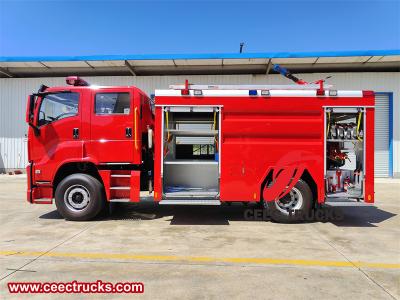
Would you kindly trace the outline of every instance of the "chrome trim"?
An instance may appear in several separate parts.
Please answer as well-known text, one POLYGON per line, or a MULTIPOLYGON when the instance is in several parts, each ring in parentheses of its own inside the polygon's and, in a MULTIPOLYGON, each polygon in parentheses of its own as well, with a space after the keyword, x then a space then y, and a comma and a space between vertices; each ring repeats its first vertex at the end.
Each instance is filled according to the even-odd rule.
POLYGON ((115 198, 117 199, 110 199, 109 202, 113 202, 113 203, 117 202, 124 203, 130 202, 130 199, 128 198, 119 198, 121 199, 115 198))

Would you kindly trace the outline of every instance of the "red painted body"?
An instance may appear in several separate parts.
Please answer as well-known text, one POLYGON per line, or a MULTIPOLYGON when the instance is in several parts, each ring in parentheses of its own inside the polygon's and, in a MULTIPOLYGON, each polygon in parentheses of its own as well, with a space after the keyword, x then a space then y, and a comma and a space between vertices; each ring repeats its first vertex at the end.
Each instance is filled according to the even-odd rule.
MULTIPOLYGON (((55 185, 60 178, 60 172, 67 164, 88 163, 96 169, 105 188, 107 199, 128 199, 133 202, 140 201, 140 179, 142 164, 143 139, 148 127, 154 128, 154 201, 162 200, 161 155, 163 141, 162 130, 163 106, 190 106, 207 105, 220 107, 221 128, 220 172, 220 201, 272 201, 283 195, 289 185, 289 189, 308 173, 315 185, 315 200, 320 203, 325 201, 325 190, 324 107, 361 107, 366 108, 365 184, 364 188, 365 202, 374 203, 374 107, 374 93, 365 91, 362 98, 342 97, 254 97, 248 96, 228 97, 161 96, 156 98, 155 120, 151 110, 149 98, 140 90, 134 87, 103 87, 69 86, 48 88, 45 92, 71 91, 79 94, 79 106, 77 115, 62 119, 39 127, 40 133, 36 135, 33 128, 29 127, 28 140, 28 150, 30 164, 27 168, 28 178, 28 201, 35 203, 51 203, 54 196, 55 185), (129 93, 130 101, 130 114, 110 115, 96 115, 94 107, 95 94, 105 92, 122 92, 129 93), (268 175, 277 183, 270 187, 262 186, 268 175), (127 138, 125 130, 128 127, 132 128, 132 136, 127 138), (75 128, 79 128, 79 138, 74 138, 72 133, 75 128), (112 169, 111 165, 128 166, 130 168, 112 169), (117 187, 129 187, 126 191, 117 187)), ((37 125, 38 112, 42 98, 38 96, 35 107, 33 124, 37 125)))
MULTIPOLYGON (((324 153, 324 107, 373 107, 375 102, 373 92, 364 92, 362 98, 330 97, 216 97, 166 96, 156 97, 156 141, 162 144, 161 130, 162 106, 193 106, 200 105, 221 106, 221 147, 220 162, 221 166, 220 189, 220 201, 258 201, 262 198, 268 201, 274 201, 294 176, 291 186, 293 186, 306 170, 315 182, 317 187, 316 200, 320 203, 325 202, 324 153), (262 183, 271 170, 275 176, 280 170, 281 181, 271 189, 262 189, 262 183), (293 176, 295 169, 297 174, 293 176)), ((374 157, 374 108, 368 108, 366 116, 366 174, 365 189, 366 201, 372 203, 374 199, 373 175, 374 157)), ((161 147, 155 147, 155 199, 160 201, 162 197, 161 158, 161 147)))

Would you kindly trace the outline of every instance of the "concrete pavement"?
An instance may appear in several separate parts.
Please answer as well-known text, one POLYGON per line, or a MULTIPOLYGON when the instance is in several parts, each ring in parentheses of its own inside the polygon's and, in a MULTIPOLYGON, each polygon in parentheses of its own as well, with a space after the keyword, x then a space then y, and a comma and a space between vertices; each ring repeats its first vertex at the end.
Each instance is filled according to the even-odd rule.
MULTIPOLYGON (((156 206, 151 203, 118 206, 112 216, 90 222, 71 222, 63 220, 57 213, 54 205, 31 205, 25 201, 25 177, 2 175, 0 179, 0 279, 0 295, 1 299, 46 298, 82 298, 90 295, 9 295, 6 282, 25 281, 95 281, 99 279, 112 282, 125 281, 144 282, 145 294, 135 296, 148 299, 183 298, 195 299, 202 298, 212 299, 225 297, 240 298, 284 299, 327 298, 400 299, 400 184, 394 180, 376 184, 376 206, 352 207, 343 208, 345 215, 343 220, 331 222, 314 222, 298 224, 279 224, 262 221, 246 221, 243 214, 245 207, 241 205, 214 207, 170 207, 156 206)), ((125 298, 133 295, 115 295, 99 294, 95 298, 125 298)))

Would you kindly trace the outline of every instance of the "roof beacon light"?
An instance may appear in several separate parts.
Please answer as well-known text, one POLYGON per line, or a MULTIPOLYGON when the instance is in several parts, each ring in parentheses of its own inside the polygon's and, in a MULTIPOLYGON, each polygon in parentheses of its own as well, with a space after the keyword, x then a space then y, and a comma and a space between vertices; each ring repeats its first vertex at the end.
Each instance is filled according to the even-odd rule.
POLYGON ((257 96, 257 90, 249 90, 249 95, 252 96, 257 96))
POLYGON ((68 85, 77 86, 89 86, 89 83, 87 82, 81 78, 77 76, 69 76, 66 78, 66 82, 68 85))

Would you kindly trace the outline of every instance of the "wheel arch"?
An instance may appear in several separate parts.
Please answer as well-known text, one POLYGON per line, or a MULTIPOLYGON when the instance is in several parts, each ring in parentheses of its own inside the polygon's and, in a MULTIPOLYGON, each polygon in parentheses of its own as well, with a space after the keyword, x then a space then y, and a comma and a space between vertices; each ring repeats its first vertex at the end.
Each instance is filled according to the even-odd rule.
POLYGON ((55 194, 55 192, 60 182, 65 178, 70 175, 78 173, 86 174, 92 176, 98 180, 102 184, 104 184, 102 179, 96 166, 93 162, 68 162, 63 164, 57 169, 53 181, 53 197, 55 194))
MULTIPOLYGON (((317 185, 314 179, 307 168, 305 168, 299 178, 300 181, 300 179, 307 183, 311 190, 313 199, 313 205, 315 205, 318 201, 318 190, 317 185)), ((265 199, 264 198, 264 193, 263 193, 265 186, 272 182, 274 168, 270 168, 272 169, 269 169, 261 184, 260 189, 260 200, 262 203, 265 199)))
POLYGON ((311 190, 313 199, 313 207, 318 201, 318 190, 317 185, 314 179, 311 175, 307 168, 303 172, 303 173, 300 178, 301 179, 307 183, 311 190))

